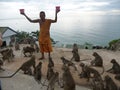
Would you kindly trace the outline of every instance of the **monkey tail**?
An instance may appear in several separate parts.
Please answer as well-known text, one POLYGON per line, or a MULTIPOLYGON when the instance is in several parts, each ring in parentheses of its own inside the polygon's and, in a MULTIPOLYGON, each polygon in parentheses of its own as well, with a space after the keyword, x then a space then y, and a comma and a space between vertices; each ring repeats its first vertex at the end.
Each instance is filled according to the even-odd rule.
POLYGON ((16 72, 9 76, 0 76, 0 78, 10 78, 14 76, 21 68, 19 68, 16 72))
POLYGON ((90 58, 86 59, 83 59, 79 61, 84 61, 93 60, 90 58))

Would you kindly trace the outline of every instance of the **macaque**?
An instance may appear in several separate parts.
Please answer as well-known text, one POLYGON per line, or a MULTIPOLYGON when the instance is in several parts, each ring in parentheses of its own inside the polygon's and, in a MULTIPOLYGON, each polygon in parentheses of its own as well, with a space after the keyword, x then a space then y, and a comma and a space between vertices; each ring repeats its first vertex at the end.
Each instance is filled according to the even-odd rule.
POLYGON ((95 59, 91 61, 91 65, 94 66, 102 67, 103 65, 103 60, 101 56, 96 52, 94 52, 93 55, 95 58, 95 59))
POLYGON ((34 51, 35 53, 35 49, 32 47, 26 46, 28 47, 23 47, 23 53, 25 57, 27 57, 26 53, 29 53, 31 57, 34 51))
POLYGON ((80 60, 80 56, 79 56, 77 44, 74 44, 73 47, 72 54, 73 52, 73 57, 70 59, 73 60, 73 59, 77 62, 81 61, 80 60))
POLYGON ((81 78, 87 78, 88 82, 90 78, 94 78, 95 81, 102 81, 102 79, 101 75, 102 73, 103 75, 103 71, 101 74, 99 72, 93 68, 92 68, 88 66, 83 63, 81 63, 80 66, 82 69, 82 71, 80 75, 81 78), (90 75, 93 74, 93 76, 90 75))
POLYGON ((13 59, 15 55, 13 54, 13 50, 11 49, 7 49, 9 48, 6 49, 1 51, 0 53, 1 53, 3 57, 1 58, 5 61, 6 60, 8 60, 8 62, 11 62, 9 61, 13 59))
POLYGON ((0 70, 5 71, 1 66, 3 66, 3 60, 0 59, 0 70))
POLYGON ((54 67, 54 63, 51 57, 49 57, 48 69, 50 67, 54 67))
POLYGON ((47 80, 49 81, 51 78, 55 73, 53 69, 54 68, 48 67, 47 74, 47 80))
POLYGON ((55 84, 57 81, 59 85, 59 73, 57 72, 55 72, 48 82, 48 86, 47 90, 54 90, 55 86, 55 84))
POLYGON ((116 60, 114 59, 112 59, 111 62, 113 64, 112 69, 111 67, 108 71, 107 69, 107 72, 115 74, 120 74, 120 66, 116 60))
POLYGON ((22 70, 24 73, 25 74, 31 73, 30 74, 32 73, 30 71, 32 70, 30 69, 32 65, 35 70, 35 55, 33 55, 29 60, 23 63, 19 69, 17 69, 15 73, 9 76, 0 76, 0 78, 10 78, 14 76, 18 71, 22 70))
POLYGON ((77 68, 74 63, 68 60, 63 57, 61 57, 61 59, 64 65, 71 66, 75 69, 76 72, 77 70, 77 68))
POLYGON ((63 82, 63 89, 66 90, 75 90, 76 89, 75 84, 75 82, 71 73, 68 66, 63 65, 62 69, 63 71, 63 76, 62 74, 63 82))
POLYGON ((16 43, 15 46, 15 50, 20 50, 20 47, 19 43, 16 43))
POLYGON ((120 74, 116 74, 118 75, 115 75, 115 79, 120 81, 120 74))
POLYGON ((104 82, 105 80, 105 90, 118 90, 118 87, 117 86, 110 76, 106 75, 105 78, 104 82))

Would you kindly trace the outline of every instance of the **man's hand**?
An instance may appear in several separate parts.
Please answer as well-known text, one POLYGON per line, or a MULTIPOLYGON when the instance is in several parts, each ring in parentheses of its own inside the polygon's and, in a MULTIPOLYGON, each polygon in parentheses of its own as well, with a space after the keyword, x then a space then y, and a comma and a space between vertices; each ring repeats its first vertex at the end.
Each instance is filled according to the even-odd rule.
POLYGON ((25 16, 25 13, 22 13, 20 14, 25 16))
POLYGON ((60 6, 56 6, 56 13, 60 12, 60 6))
POLYGON ((60 12, 60 10, 56 10, 56 13, 60 12))

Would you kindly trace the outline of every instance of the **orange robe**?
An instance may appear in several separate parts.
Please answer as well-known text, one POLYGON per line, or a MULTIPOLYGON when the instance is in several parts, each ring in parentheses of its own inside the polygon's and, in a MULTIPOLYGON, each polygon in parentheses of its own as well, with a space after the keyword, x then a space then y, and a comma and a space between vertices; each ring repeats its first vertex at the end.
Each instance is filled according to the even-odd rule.
POLYGON ((44 52, 52 52, 52 47, 50 37, 50 31, 49 33, 50 29, 51 21, 50 19, 46 19, 45 22, 43 22, 40 26, 39 40, 40 51, 43 53, 44 52))

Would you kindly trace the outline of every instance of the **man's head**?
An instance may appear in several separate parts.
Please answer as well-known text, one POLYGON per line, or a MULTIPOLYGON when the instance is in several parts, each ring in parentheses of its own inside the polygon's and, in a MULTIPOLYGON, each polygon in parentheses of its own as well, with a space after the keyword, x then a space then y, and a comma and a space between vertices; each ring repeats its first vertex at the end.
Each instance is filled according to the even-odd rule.
POLYGON ((43 11, 41 11, 40 14, 39 14, 41 19, 45 19, 45 12, 43 11))

